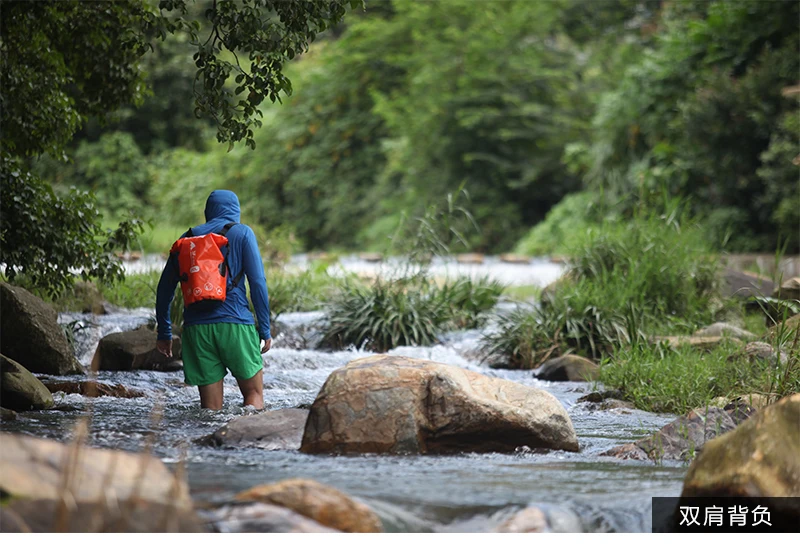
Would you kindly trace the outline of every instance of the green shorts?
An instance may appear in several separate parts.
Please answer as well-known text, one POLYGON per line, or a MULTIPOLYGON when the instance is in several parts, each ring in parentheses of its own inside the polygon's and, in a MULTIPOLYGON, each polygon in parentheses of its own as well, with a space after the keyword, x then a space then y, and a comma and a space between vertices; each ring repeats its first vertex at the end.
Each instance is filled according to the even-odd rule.
POLYGON ((260 339, 254 325, 227 323, 216 323, 185 326, 182 333, 182 355, 186 385, 201 386, 215 383, 223 379, 229 370, 237 380, 248 380, 262 370, 263 365, 260 349, 260 339))

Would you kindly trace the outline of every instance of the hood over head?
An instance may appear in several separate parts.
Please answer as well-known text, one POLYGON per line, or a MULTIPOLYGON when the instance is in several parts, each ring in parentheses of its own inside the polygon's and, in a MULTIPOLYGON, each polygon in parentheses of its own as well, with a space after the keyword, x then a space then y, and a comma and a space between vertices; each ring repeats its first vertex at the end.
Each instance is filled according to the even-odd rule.
POLYGON ((239 200, 236 194, 229 190, 213 190, 210 194, 207 200, 205 208, 205 217, 207 223, 218 220, 223 220, 238 223, 240 222, 240 205, 239 200))

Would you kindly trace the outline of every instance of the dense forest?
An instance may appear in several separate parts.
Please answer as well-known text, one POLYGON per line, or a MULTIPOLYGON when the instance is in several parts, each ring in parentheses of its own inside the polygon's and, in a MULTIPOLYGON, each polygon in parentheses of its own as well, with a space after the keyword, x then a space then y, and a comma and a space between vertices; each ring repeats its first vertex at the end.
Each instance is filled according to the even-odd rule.
MULTIPOLYGON (((182 230, 201 220, 202 205, 210 189, 229 188, 240 194, 246 221, 258 226, 261 236, 292 242, 295 249, 383 249, 404 219, 412 219, 448 194, 457 192, 479 227, 466 235, 472 249, 494 253, 515 249, 532 255, 563 252, 573 234, 607 218, 624 219, 643 207, 660 208, 666 197, 682 199, 704 229, 711 247, 729 251, 772 251, 783 246, 792 253, 800 250, 800 112, 798 105, 800 3, 739 1, 578 0, 478 2, 471 0, 428 2, 370 0, 324 33, 285 68, 293 90, 274 103, 262 102, 263 118, 253 134, 253 148, 216 142, 217 126, 197 113, 192 94, 197 67, 190 38, 170 34, 139 62, 150 90, 141 101, 101 117, 89 116, 61 157, 42 155, 33 160, 34 171, 63 195, 72 187, 91 191, 108 227, 135 216, 153 222, 142 239, 149 251, 165 246, 182 230)), ((191 8, 203 12, 203 1, 191 8)))

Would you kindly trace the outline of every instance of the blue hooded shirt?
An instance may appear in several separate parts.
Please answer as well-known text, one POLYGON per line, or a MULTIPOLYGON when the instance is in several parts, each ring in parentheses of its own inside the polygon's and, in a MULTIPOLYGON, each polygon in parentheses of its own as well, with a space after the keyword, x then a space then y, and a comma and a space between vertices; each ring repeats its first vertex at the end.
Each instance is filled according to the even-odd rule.
MULTIPOLYGON (((227 257, 229 267, 227 295, 225 301, 201 301, 184 309, 184 326, 219 323, 254 324, 254 317, 249 308, 244 281, 246 276, 250 290, 251 298, 258 322, 259 336, 265 340, 270 338, 270 316, 267 285, 261 257, 254 233, 248 225, 236 224, 227 231, 228 244, 227 257), (236 287, 232 287, 231 280, 243 272, 236 287)), ((234 192, 226 190, 214 190, 208 197, 205 209, 205 223, 191 229, 194 236, 221 232, 227 223, 240 223, 240 206, 238 198, 234 192)), ((172 335, 169 310, 179 279, 175 256, 167 260, 157 288, 156 309, 159 340, 170 340, 172 335)))

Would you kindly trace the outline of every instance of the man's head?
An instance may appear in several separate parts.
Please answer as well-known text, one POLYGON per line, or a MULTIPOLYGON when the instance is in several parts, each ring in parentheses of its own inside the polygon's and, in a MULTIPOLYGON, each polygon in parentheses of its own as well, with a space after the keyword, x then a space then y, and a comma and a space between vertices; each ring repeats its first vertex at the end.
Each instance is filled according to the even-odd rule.
POLYGON ((240 206, 238 198, 234 192, 227 190, 213 190, 210 194, 207 200, 205 208, 205 214, 206 222, 218 219, 223 219, 230 222, 240 222, 240 206))

